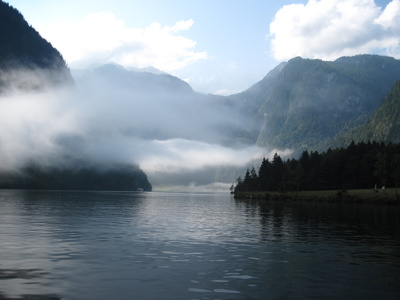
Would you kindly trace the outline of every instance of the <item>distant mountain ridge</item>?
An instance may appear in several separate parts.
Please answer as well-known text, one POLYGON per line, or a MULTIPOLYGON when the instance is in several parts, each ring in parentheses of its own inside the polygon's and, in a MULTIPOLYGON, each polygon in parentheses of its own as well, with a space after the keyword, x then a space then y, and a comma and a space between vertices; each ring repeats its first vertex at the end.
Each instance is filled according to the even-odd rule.
POLYGON ((133 91, 149 92, 152 93, 156 91, 160 92, 181 93, 192 93, 193 91, 189 84, 179 78, 158 70, 154 68, 148 69, 124 68, 123 66, 113 63, 110 63, 82 70, 79 70, 79 73, 76 78, 79 83, 85 85, 104 83, 104 84, 128 88, 133 91))
POLYGON ((151 66, 147 67, 141 68, 132 67, 129 67, 128 70, 129 71, 141 72, 154 74, 159 75, 170 75, 168 73, 158 69, 151 66))

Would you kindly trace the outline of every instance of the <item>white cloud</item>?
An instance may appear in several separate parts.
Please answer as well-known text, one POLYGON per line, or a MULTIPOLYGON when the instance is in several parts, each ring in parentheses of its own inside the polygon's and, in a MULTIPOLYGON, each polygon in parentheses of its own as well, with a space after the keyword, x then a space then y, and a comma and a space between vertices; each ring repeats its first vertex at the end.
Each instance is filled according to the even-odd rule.
POLYGON ((390 2, 382 13, 375 21, 375 22, 383 27, 383 28, 391 30, 399 30, 400 28, 400 2, 399 0, 395 0, 391 2, 390 2))
POLYGON ((207 53, 195 50, 196 42, 179 34, 179 32, 189 30, 193 24, 193 20, 180 21, 171 26, 163 26, 158 23, 153 23, 145 28, 128 28, 123 21, 119 20, 111 13, 93 13, 80 20, 75 20, 60 27, 51 27, 39 28, 41 34, 55 46, 62 54, 71 67, 85 67, 95 64, 113 62, 126 66, 144 67, 151 66, 169 72, 183 68, 187 65, 207 58, 207 53))
POLYGON ((273 21, 270 25, 271 53, 276 60, 286 60, 298 56, 331 60, 341 56, 365 53, 373 53, 392 56, 400 58, 400 0, 393 0, 384 9, 377 6, 373 0, 309 0, 307 4, 296 4, 284 6, 277 12, 273 21))

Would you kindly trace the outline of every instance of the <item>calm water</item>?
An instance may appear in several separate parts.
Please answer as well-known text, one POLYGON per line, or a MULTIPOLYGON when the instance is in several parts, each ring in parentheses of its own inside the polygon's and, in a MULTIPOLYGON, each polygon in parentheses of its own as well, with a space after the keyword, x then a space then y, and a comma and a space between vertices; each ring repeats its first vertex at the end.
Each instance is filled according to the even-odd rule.
POLYGON ((77 192, 12 191, 0 190, 0 299, 29 299, 27 295, 36 295, 36 299, 94 299, 98 300, 123 299, 400 299, 400 208, 356 205, 238 201, 225 194, 77 192))

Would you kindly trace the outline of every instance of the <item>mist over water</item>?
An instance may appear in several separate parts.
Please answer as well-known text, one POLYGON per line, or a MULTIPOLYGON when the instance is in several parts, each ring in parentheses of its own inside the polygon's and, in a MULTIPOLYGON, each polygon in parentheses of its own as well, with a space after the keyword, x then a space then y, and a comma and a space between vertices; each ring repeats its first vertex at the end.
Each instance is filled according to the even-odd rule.
MULTIPOLYGON (((186 185, 209 184, 215 182, 215 169, 220 168, 235 167, 242 172, 244 167, 253 161, 258 161, 267 154, 265 150, 249 144, 238 145, 231 133, 234 130, 246 130, 240 111, 223 97, 206 96, 192 91, 188 85, 169 75, 140 74, 113 66, 99 70, 89 71, 76 80, 76 84, 68 87, 49 89, 31 92, 12 90, 0 96, 0 155, 4 162, 1 167, 1 171, 17 170, 29 163, 33 162, 45 166, 54 166, 67 167, 79 161, 98 166, 105 166, 117 164, 138 164, 148 174, 150 182, 156 185, 186 185), (136 75, 136 81, 131 78, 136 75)), ((27 82, 36 76, 30 72, 18 74, 27 82)))

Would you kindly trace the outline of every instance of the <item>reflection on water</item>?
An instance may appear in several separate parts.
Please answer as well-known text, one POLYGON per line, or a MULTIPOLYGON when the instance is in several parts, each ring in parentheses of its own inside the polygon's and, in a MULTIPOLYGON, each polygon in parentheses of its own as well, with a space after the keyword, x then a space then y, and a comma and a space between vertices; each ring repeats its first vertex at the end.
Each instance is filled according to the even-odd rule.
POLYGON ((400 278, 400 211, 398 207, 236 200, 225 194, 145 193, 33 191, 5 191, 0 191, 0 299, 228 299, 399 299, 400 288, 396 281, 400 278))

